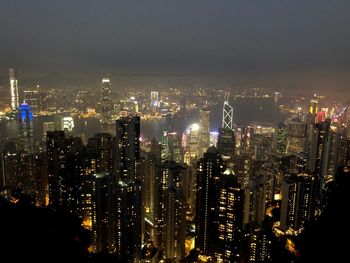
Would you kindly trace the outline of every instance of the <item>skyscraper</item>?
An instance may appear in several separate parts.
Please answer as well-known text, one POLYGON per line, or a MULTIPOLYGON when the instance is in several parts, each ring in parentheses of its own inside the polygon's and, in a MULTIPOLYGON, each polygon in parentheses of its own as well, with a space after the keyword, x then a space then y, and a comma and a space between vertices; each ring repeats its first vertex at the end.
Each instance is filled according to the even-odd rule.
POLYGON ((138 164, 140 157, 140 116, 130 116, 128 117, 122 117, 116 121, 116 169, 117 181, 131 182, 139 177, 138 164))
POLYGON ((315 191, 315 178, 308 174, 294 174, 292 175, 286 175, 282 184, 281 191, 282 189, 282 197, 281 212, 280 225, 281 229, 285 231, 289 229, 295 230, 299 230, 308 221, 313 218, 315 210, 315 194, 317 194, 315 191))
POLYGON ((23 99, 32 109, 34 117, 35 116, 41 112, 44 111, 44 107, 45 108, 43 104, 45 101, 45 99, 43 97, 44 94, 39 92, 39 85, 37 85, 37 86, 29 88, 24 89, 22 95, 23 93, 23 99))
POLYGON ((196 214, 196 239, 195 243, 197 248, 201 251, 202 254, 209 256, 214 256, 217 237, 217 226, 218 216, 216 208, 218 197, 218 192, 220 185, 220 178, 225 170, 223 161, 217 149, 212 145, 198 162, 197 169, 196 214))
POLYGON ((229 92, 225 92, 225 99, 223 107, 223 113, 222 128, 226 129, 233 129, 233 110, 232 106, 230 106, 228 102, 229 98, 229 92))
POLYGON ((217 144, 217 147, 219 151, 223 156, 228 157, 232 160, 234 156, 235 148, 235 139, 234 132, 232 129, 226 128, 219 128, 219 132, 217 144))
POLYGON ((199 140, 200 126, 196 123, 195 123, 188 126, 184 134, 185 140, 185 147, 184 162, 188 164, 189 165, 192 163, 197 161, 199 156, 200 150, 199 144, 199 140))
POLYGON ((33 153, 34 149, 33 125, 33 116, 31 108, 27 103, 22 103, 19 107, 18 111, 19 115, 18 117, 19 125, 19 133, 20 145, 20 149, 28 153, 33 153))
POLYGON ((104 78, 102 79, 101 88, 101 97, 100 101, 101 107, 101 120, 100 118, 101 125, 101 129, 103 133, 107 133, 111 131, 112 120, 111 116, 113 108, 111 97, 111 83, 109 78, 104 78))
POLYGON ((117 206, 116 185, 116 181, 112 174, 105 173, 102 173, 93 175, 92 184, 92 219, 93 217, 92 224, 93 240, 94 252, 103 252, 114 253, 116 249, 116 236, 117 206))
POLYGON ((162 224, 157 228, 161 248, 164 252, 164 258, 170 259, 174 262, 179 262, 184 258, 185 246, 185 235, 186 219, 185 215, 186 211, 186 203, 183 194, 183 186, 182 172, 186 169, 173 161, 166 161, 163 166, 162 170, 162 174, 160 198, 160 206, 163 207, 159 211, 162 224))
POLYGON ((118 201, 117 204, 117 252, 120 258, 125 261, 130 262, 139 260, 141 256, 142 228, 142 201, 141 197, 142 191, 142 183, 139 170, 140 164, 140 117, 136 116, 131 116, 119 118, 116 122, 116 154, 115 169, 116 173, 118 201))
POLYGON ((302 152, 306 149, 307 141, 307 125, 306 123, 299 120, 293 120, 288 122, 287 136, 287 140, 286 153, 289 154, 296 154, 302 152))
POLYGON ((15 71, 12 67, 11 69, 10 67, 9 72, 10 91, 11 95, 11 107, 12 111, 16 111, 18 110, 19 102, 19 96, 18 85, 18 81, 16 76, 15 71))
POLYGON ((205 153, 209 146, 210 136, 210 110, 206 108, 204 108, 200 110, 199 115, 199 129, 200 127, 199 134, 199 145, 200 151, 199 155, 200 157, 205 153))
POLYGON ((83 176, 83 160, 82 155, 83 147, 81 139, 72 137, 66 139, 64 131, 47 132, 47 158, 49 182, 49 201, 51 206, 55 208, 61 208, 67 211, 75 214, 82 217, 82 190, 81 188, 83 176))
POLYGON ((243 208, 244 204, 243 201, 244 191, 242 190, 237 177, 231 168, 227 168, 221 176, 218 197, 218 202, 216 206, 216 210, 218 214, 217 244, 215 251, 215 257, 218 262, 230 263, 233 262, 239 262, 240 256, 240 245, 243 222, 243 208))

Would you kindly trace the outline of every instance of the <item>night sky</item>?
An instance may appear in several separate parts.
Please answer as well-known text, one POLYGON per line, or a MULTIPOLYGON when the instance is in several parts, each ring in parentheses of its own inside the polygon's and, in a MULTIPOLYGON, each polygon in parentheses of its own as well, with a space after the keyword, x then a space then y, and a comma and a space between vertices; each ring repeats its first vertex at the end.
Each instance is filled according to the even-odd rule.
POLYGON ((7 69, 12 66, 18 69, 23 82, 29 85, 37 81, 63 80, 83 84, 98 80, 102 74, 108 73, 120 79, 120 83, 126 83, 125 79, 150 78, 161 84, 161 79, 191 79, 203 83, 207 81, 210 85, 217 82, 226 82, 235 86, 285 88, 346 90, 350 85, 350 1, 309 0, 305 1, 279 0, 205 0, 169 1, 63 0, 58 1, 38 0, 0 0, 0 83, 7 83, 7 69))

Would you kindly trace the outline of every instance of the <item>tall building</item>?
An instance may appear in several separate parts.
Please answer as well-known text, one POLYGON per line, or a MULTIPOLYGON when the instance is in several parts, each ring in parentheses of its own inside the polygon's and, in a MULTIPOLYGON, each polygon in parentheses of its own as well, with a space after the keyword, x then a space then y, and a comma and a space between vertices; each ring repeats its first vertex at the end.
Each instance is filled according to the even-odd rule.
POLYGON ((307 123, 303 122, 299 120, 293 120, 288 122, 287 136, 287 140, 286 153, 289 154, 296 154, 305 151, 307 146, 307 123))
POLYGON ((218 214, 217 243, 217 247, 215 251, 215 256, 216 262, 222 262, 227 263, 236 262, 240 262, 240 251, 241 235, 243 224, 243 213, 244 201, 243 203, 244 192, 241 188, 236 176, 231 168, 227 168, 221 176, 218 197, 218 202, 216 206, 216 210, 218 214))
POLYGON ((195 123, 188 126, 184 134, 185 141, 184 146, 185 150, 184 157, 184 162, 188 164, 189 165, 197 161, 199 157, 200 151, 199 142, 200 126, 196 123, 195 123))
POLYGON ((152 112, 156 112, 158 107, 159 94, 158 91, 151 91, 151 106, 152 112))
POLYGON ((45 104, 46 100, 45 95, 44 93, 40 92, 39 88, 40 88, 38 84, 37 86, 29 88, 25 88, 23 91, 22 96, 23 96, 23 100, 32 108, 33 114, 35 116, 45 111, 46 110, 46 106, 45 104))
POLYGON ((229 98, 229 93, 225 93, 225 98, 223 107, 223 111, 222 128, 232 129, 231 130, 233 129, 233 110, 232 106, 230 106, 228 102, 229 98))
POLYGON ((26 152, 27 153, 33 153, 34 151, 34 145, 33 124, 33 115, 31 107, 26 103, 22 103, 19 107, 18 111, 19 115, 18 117, 19 123, 19 130, 20 148, 21 150, 26 152))
POLYGON ((232 160, 234 156, 235 148, 235 139, 234 132, 232 129, 226 128, 219 128, 219 132, 217 144, 217 148, 222 155, 228 158, 228 157, 232 160))
POLYGON ((310 114, 315 115, 318 113, 318 101, 316 93, 315 93, 313 97, 310 101, 310 105, 309 112, 310 114))
POLYGON ((49 182, 49 202, 52 207, 57 208, 61 208, 67 211, 75 214, 81 217, 82 215, 82 181, 84 173, 83 164, 83 146, 80 138, 65 138, 65 134, 64 131, 47 132, 47 158, 49 182))
POLYGON ((120 258, 127 262, 131 262, 139 260, 141 256, 142 230, 142 201, 141 197, 142 191, 142 183, 139 169, 140 167, 140 117, 136 116, 131 116, 119 118, 116 122, 116 159, 115 164, 116 178, 118 183, 117 188, 118 199, 117 208, 118 213, 117 218, 117 253, 120 258))
POLYGON ((288 133, 287 126, 282 122, 283 123, 279 123, 277 131, 277 146, 276 148, 278 157, 283 157, 286 155, 287 145, 287 139, 288 133))
POLYGON ((281 191, 282 189, 282 197, 281 210, 280 225, 281 229, 285 231, 289 229, 295 230, 299 230, 308 221, 313 218, 315 210, 316 203, 315 194, 315 178, 308 174, 295 174, 291 175, 286 175, 282 184, 281 191))
POLYGON ((161 185, 160 200, 159 200, 161 209, 159 210, 159 214, 161 225, 158 225, 158 235, 160 238, 159 246, 163 251, 164 258, 173 262, 179 262, 185 257, 185 241, 186 219, 186 204, 183 192, 183 185, 182 172, 186 169, 173 161, 166 161, 162 168, 162 174, 161 185))
POLYGON ((116 121, 116 161, 115 170, 116 168, 117 181, 131 182, 139 177, 138 163, 140 158, 140 116, 130 116, 128 117, 122 117, 116 121))
POLYGON ((197 166, 196 204, 196 237, 195 244, 202 254, 209 256, 214 256, 217 237, 217 227, 218 215, 216 210, 217 202, 219 198, 218 192, 220 185, 220 180, 221 176, 225 170, 223 161, 218 150, 214 146, 210 146, 204 156, 204 157, 199 160, 197 166))
POLYGON ((154 139, 152 142, 151 150, 146 156, 143 169, 144 173, 143 184, 142 188, 143 194, 143 200, 145 224, 145 240, 151 239, 157 248, 159 245, 156 229, 158 226, 160 204, 159 200, 161 183, 161 162, 160 149, 161 145, 154 139))
POLYGON ((209 146, 210 140, 210 110, 206 108, 204 108, 200 110, 199 115, 199 129, 200 127, 199 134, 199 145, 200 151, 199 155, 200 157, 205 153, 209 146))
POLYGON ((11 97, 11 107, 12 111, 16 111, 18 110, 19 102, 19 97, 18 82, 16 74, 14 69, 10 67, 9 72, 10 91, 11 97))
POLYGON ((173 132, 163 131, 162 142, 162 151, 161 149, 162 156, 162 160, 172 160, 176 162, 182 162, 183 159, 182 154, 181 139, 180 135, 176 132, 173 132))
POLYGON ((95 253, 102 252, 111 253, 115 253, 116 249, 116 234, 117 210, 116 181, 113 175, 106 173, 100 173, 93 175, 92 183, 92 223, 93 243, 94 251, 95 253))
POLYGON ((111 97, 111 83, 109 78, 104 78, 102 79, 101 88, 101 97, 100 101, 101 107, 101 120, 100 118, 101 125, 101 129, 103 133, 107 133, 111 131, 112 124, 112 120, 111 116, 113 108, 111 97))

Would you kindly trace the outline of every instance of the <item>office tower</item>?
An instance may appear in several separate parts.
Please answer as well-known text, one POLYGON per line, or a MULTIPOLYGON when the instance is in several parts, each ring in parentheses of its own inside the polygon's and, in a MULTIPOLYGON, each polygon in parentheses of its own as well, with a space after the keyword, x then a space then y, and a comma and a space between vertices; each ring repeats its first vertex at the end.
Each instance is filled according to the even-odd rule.
POLYGON ((276 128, 272 126, 268 125, 264 125, 254 124, 253 127, 253 131, 254 131, 251 142, 251 151, 253 154, 253 159, 256 161, 267 161, 272 155, 276 153, 276 128))
POLYGON ((16 111, 18 110, 19 102, 19 97, 18 82, 16 74, 14 69, 10 67, 9 72, 10 91, 11 97, 11 107, 12 111, 16 111))
POLYGON ((233 110, 232 106, 230 106, 228 102, 229 98, 229 92, 225 92, 225 98, 223 108, 223 115, 222 124, 222 128, 227 129, 233 129, 233 110))
POLYGON ((285 156, 286 154, 287 148, 287 144, 288 130, 286 125, 282 122, 280 123, 279 123, 277 131, 277 156, 280 157, 280 158, 285 156))
POLYGON ((243 208, 244 204, 243 202, 244 192, 241 188, 236 176, 231 168, 227 168, 221 176, 218 194, 218 202, 216 206, 216 210, 218 214, 217 243, 217 247, 215 251, 215 258, 217 262, 231 263, 232 262, 240 262, 240 249, 241 235, 243 224, 243 208))
POLYGON ((258 225, 262 224, 265 217, 266 205, 268 200, 266 198, 266 187, 264 183, 264 178, 262 177, 254 177, 251 181, 249 186, 248 188, 249 194, 246 198, 245 202, 250 202, 245 206, 249 208, 247 209, 249 213, 245 223, 250 223, 258 225))
POLYGON ((116 122, 116 159, 115 164, 116 178, 118 183, 117 187, 118 199, 117 208, 118 212, 117 219, 117 252, 119 257, 125 261, 129 262, 139 260, 141 256, 142 228, 142 201, 141 197, 142 191, 142 183, 139 170, 140 164, 140 117, 136 116, 131 116, 119 118, 116 122))
POLYGON ((103 172, 104 173, 95 174, 93 175, 92 184, 92 224, 93 242, 94 252, 96 253, 101 252, 114 253, 116 249, 116 234, 117 210, 116 181, 113 175, 103 172))
POLYGON ((311 138, 311 142, 308 161, 309 161, 308 167, 309 171, 315 174, 319 183, 319 189, 320 193, 321 193, 328 175, 328 169, 330 150, 330 140, 331 136, 330 123, 330 119, 325 122, 319 123, 313 125, 312 128, 311 138))
POLYGON ((35 116, 42 111, 41 102, 41 95, 39 92, 39 85, 35 86, 37 87, 31 88, 27 88, 23 90, 23 99, 31 108, 34 116, 35 116))
POLYGON ((81 139, 72 137, 66 139, 64 131, 47 132, 47 158, 49 182, 49 202, 52 207, 57 208, 61 208, 82 217, 82 200, 81 185, 83 177, 83 159, 82 152, 83 148, 81 139))
POLYGON ((286 153, 289 154, 296 154, 305 151, 307 146, 307 123, 303 122, 299 120, 293 120, 288 122, 287 141, 286 153))
POLYGON ((196 123, 189 125, 186 130, 184 135, 185 139, 185 147, 184 145, 185 151, 184 162, 188 164, 189 165, 197 161, 199 156, 200 150, 199 144, 199 140, 200 126, 196 123))
POLYGON ((151 106, 152 112, 156 112, 158 107, 158 103, 159 95, 158 91, 151 91, 151 106))
POLYGON ((18 111, 19 115, 18 117, 19 123, 19 129, 20 149, 23 151, 30 154, 34 152, 34 146, 33 125, 33 118, 32 111, 30 107, 27 103, 22 103, 19 107, 18 111))
POLYGON ((180 135, 176 132, 173 132, 163 131, 162 142, 162 160, 172 160, 179 163, 183 161, 182 154, 181 139, 180 135))
POLYGON ((204 108, 200 110, 199 115, 199 128, 200 126, 199 135, 199 149, 200 151, 199 156, 201 157, 205 153, 209 146, 210 138, 210 110, 206 108, 204 108))
POLYGON ((158 225, 159 214, 158 213, 160 205, 159 202, 160 189, 161 179, 161 167, 160 156, 158 156, 160 152, 157 148, 161 146, 154 139, 152 142, 152 148, 150 152, 146 154, 146 156, 143 169, 144 173, 143 186, 142 184, 144 213, 145 223, 145 240, 151 239, 153 243, 157 248, 159 246, 157 237, 156 233, 156 229, 158 225))
POLYGON ((315 194, 315 177, 309 174, 295 174, 289 175, 288 173, 285 177, 281 187, 282 191, 282 201, 281 206, 280 227, 284 231, 291 229, 296 231, 303 227, 306 222, 313 218, 315 210, 316 203, 315 194))
POLYGON ((232 129, 224 128, 219 128, 219 132, 217 146, 218 151, 224 156, 231 159, 232 160, 234 156, 235 146, 235 139, 234 132, 232 129))
POLYGON ((204 157, 199 160, 197 166, 196 204, 196 237, 195 244, 202 254, 209 256, 213 256, 215 252, 215 247, 217 239, 217 225, 218 215, 216 209, 217 201, 219 198, 218 191, 220 184, 220 180, 221 176, 225 170, 223 161, 218 150, 214 146, 210 146, 204 156, 204 157))
POLYGON ((140 116, 130 116, 128 117, 122 117, 116 121, 116 166, 115 166, 117 178, 118 181, 131 182, 139 177, 138 164, 140 157, 140 116))
POLYGON ((109 78, 104 78, 102 79, 101 88, 101 97, 100 101, 101 107, 101 120, 100 118, 101 125, 101 129, 103 133, 109 133, 111 130, 112 120, 111 116, 112 114, 113 106, 111 98, 111 83, 109 78))
POLYGON ((182 172, 184 171, 184 167, 173 161, 166 161, 162 168, 161 190, 160 199, 160 205, 161 209, 159 211, 162 224, 157 227, 158 235, 162 241, 158 243, 163 251, 164 258, 173 262, 179 262, 185 257, 185 240, 186 218, 186 203, 183 194, 183 185, 182 172))
POLYGON ((318 101, 316 93, 315 93, 313 97, 310 101, 310 104, 309 113, 315 116, 318 112, 318 101))
POLYGON ((138 262, 141 257, 142 233, 141 234, 143 221, 142 218, 142 201, 141 197, 142 191, 142 182, 137 179, 133 182, 127 183, 123 181, 119 181, 117 187, 117 235, 116 239, 117 245, 117 256, 124 262, 138 262))

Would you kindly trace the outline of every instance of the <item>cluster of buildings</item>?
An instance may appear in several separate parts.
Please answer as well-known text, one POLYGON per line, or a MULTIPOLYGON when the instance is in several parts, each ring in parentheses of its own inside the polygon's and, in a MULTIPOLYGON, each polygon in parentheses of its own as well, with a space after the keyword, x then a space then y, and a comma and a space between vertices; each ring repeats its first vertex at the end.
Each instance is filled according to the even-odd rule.
MULTIPOLYGON (((17 83, 14 72, 10 70, 11 108, 18 115, 19 131, 19 145, 6 143, 1 155, 1 195, 12 196, 19 190, 33 198, 37 206, 46 206, 71 212, 80 218, 83 226, 92 231, 93 241, 89 251, 93 253, 109 253, 126 262, 212 262, 268 262, 274 259, 276 242, 284 242, 290 257, 298 257, 292 242, 302 232, 306 223, 319 217, 327 203, 327 185, 333 180, 338 168, 349 165, 350 158, 349 113, 345 110, 335 117, 320 112, 317 97, 311 98, 309 111, 297 115, 278 125, 259 123, 243 126, 234 123, 234 111, 229 102, 229 94, 224 94, 222 126, 215 132, 210 132, 210 107, 204 106, 199 112, 199 122, 189 125, 183 133, 169 129, 164 131, 161 140, 142 141, 140 132, 142 119, 138 114, 122 116, 114 120, 109 78, 102 79, 100 100, 101 108, 100 114, 101 132, 83 142, 82 138, 70 133, 73 124, 71 119, 60 119, 64 127, 51 124, 45 135, 45 147, 38 151, 33 148, 33 104, 28 101, 19 105, 17 83)), ((159 110, 158 93, 152 92, 150 106, 155 111, 159 110)))

